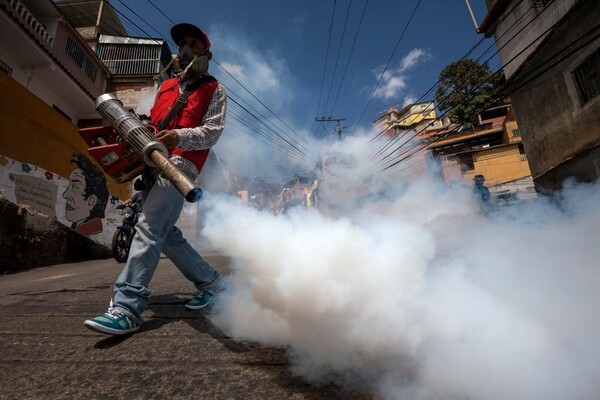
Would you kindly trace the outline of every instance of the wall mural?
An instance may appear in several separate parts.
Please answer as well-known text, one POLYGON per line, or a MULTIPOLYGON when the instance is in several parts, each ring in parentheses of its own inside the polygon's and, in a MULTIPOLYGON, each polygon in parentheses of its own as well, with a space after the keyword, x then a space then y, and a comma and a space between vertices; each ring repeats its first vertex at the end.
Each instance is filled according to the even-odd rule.
POLYGON ((72 223, 71 228, 83 235, 88 236, 102 232, 102 220, 105 215, 105 210, 109 195, 105 177, 101 171, 84 156, 78 152, 74 152, 72 162, 78 167, 73 169, 69 177, 69 184, 66 190, 62 193, 62 197, 66 200, 65 209, 65 216, 68 221, 72 223))
POLYGON ((73 229, 77 232, 105 245, 110 246, 114 231, 121 221, 121 212, 115 208, 119 201, 117 197, 109 195, 106 179, 101 170, 86 156, 78 152, 74 152, 73 157, 69 162, 72 168, 68 178, 60 176, 31 164, 20 162, 0 155, 0 197, 5 199, 15 204, 27 205, 73 229))

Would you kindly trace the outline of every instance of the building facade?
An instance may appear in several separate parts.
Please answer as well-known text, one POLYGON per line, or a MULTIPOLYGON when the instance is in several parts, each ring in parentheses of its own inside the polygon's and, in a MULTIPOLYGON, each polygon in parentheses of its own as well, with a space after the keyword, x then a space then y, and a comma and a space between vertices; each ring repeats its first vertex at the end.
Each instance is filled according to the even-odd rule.
POLYGON ((373 123, 378 133, 382 132, 388 136, 393 136, 398 133, 393 130, 407 130, 422 131, 431 127, 434 123, 438 121, 433 102, 425 102, 421 103, 411 104, 401 108, 391 107, 380 114, 373 123))
MULTIPOLYGON (((148 115, 158 87, 163 79, 160 75, 171 62, 172 58, 171 50, 165 40, 161 38, 150 38, 132 37, 128 35, 120 20, 119 16, 107 0, 91 0, 87 1, 73 0, 56 0, 56 4, 67 20, 81 35, 110 72, 111 76, 105 92, 114 93, 123 103, 126 109, 133 109, 136 113, 148 115)), ((100 121, 89 121, 98 125, 100 121)), ((165 77, 169 74, 169 70, 164 72, 165 77)))
POLYGON ((99 35, 95 49, 97 54, 111 72, 111 78, 107 92, 115 93, 127 109, 133 109, 139 114, 149 115, 158 87, 167 73, 161 76, 161 72, 170 64, 172 57, 170 49, 166 41, 161 39, 138 38, 125 36, 99 35))
POLYGON ((454 126, 449 126, 450 133, 444 132, 437 133, 444 138, 432 142, 428 149, 437 163, 439 172, 445 182, 461 181, 471 185, 476 175, 484 175, 486 184, 497 203, 516 200, 526 200, 536 197, 527 157, 522 143, 520 130, 513 113, 512 106, 508 101, 504 104, 487 110, 477 115, 477 122, 470 128, 459 130, 454 126))
MULTIPOLYGON (((386 143, 380 145, 376 156, 383 160, 403 159, 403 155, 410 156, 410 166, 402 171, 404 176, 418 177, 428 173, 431 168, 430 161, 430 153, 426 151, 427 143, 431 137, 444 130, 451 125, 451 119, 445 116, 437 117, 433 101, 406 105, 399 109, 395 107, 390 107, 378 116, 373 122, 377 135, 387 139, 386 143)), ((387 164, 381 163, 382 167, 387 164)))
POLYGON ((68 23, 55 3, 49 0, 0 0, 0 196, 3 200, 19 206, 29 207, 89 238, 104 245, 110 244, 115 226, 120 223, 120 212, 115 210, 114 199, 129 197, 129 185, 120 185, 110 179, 87 153, 88 146, 79 134, 79 126, 88 120, 99 118, 95 110, 95 98, 106 92, 109 84, 110 72, 76 29, 68 23))
POLYGON ((564 181, 570 177, 585 183, 595 181, 600 175, 600 42, 598 21, 600 21, 600 2, 593 0, 518 1, 504 0, 487 0, 488 12, 479 30, 489 36, 494 35, 507 80, 505 89, 511 97, 536 188, 541 192, 550 193, 561 188, 564 181))

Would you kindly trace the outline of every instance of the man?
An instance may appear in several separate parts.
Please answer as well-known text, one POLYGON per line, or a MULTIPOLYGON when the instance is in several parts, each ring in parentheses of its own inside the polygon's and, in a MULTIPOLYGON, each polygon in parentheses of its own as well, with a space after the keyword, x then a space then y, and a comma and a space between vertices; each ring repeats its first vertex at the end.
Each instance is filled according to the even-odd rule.
POLYGON ((473 179, 474 183, 473 191, 480 199, 485 205, 489 205, 491 196, 489 189, 484 185, 485 179, 483 175, 477 174, 479 175, 475 175, 473 179))
MULTIPOLYGON (((138 330, 143 321, 142 314, 149 299, 150 293, 148 286, 162 252, 169 257, 186 278, 194 283, 197 292, 185 306, 189 309, 201 309, 210 303, 215 292, 221 289, 222 283, 220 276, 189 244, 175 224, 183 208, 183 197, 169 181, 152 170, 153 174, 145 173, 143 179, 145 186, 143 192, 144 204, 125 268, 115 283, 115 296, 109 307, 108 312, 88 320, 84 324, 90 329, 108 334, 117 335, 127 334, 138 330)), ((193 180, 200 173, 208 155, 209 149, 216 143, 224 128, 226 108, 226 94, 223 86, 207 73, 208 61, 211 57, 209 37, 204 32, 193 24, 176 24, 171 30, 171 36, 180 48, 179 54, 183 73, 163 82, 157 94, 151 113, 152 122, 160 126, 176 103, 179 96, 187 89, 191 90, 185 105, 155 137, 169 149, 171 161, 193 180)))
POLYGON ((116 205, 116 209, 124 209, 126 205, 133 204, 134 208, 139 211, 142 209, 142 205, 143 201, 142 194, 141 192, 135 192, 131 197, 127 199, 117 206, 116 205))
POLYGON ((90 160, 78 152, 74 152, 71 162, 77 166, 70 174, 69 179, 69 185, 62 195, 65 200, 65 216, 68 221, 72 223, 71 228, 84 236, 88 236, 102 232, 102 219, 105 215, 105 210, 109 197, 109 193, 104 175, 90 160))

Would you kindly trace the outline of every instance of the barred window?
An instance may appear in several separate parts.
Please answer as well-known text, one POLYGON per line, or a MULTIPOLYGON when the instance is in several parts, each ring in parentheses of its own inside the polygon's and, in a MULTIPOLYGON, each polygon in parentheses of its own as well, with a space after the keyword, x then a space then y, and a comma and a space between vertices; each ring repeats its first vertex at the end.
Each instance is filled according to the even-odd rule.
POLYGON ((513 129, 511 132, 513 137, 517 137, 521 135, 520 133, 520 129, 513 129))
POLYGON ((600 94, 600 47, 573 70, 572 75, 582 104, 586 103, 593 98, 600 94))
POLYGON ((464 172, 474 170, 474 163, 473 159, 472 154, 467 154, 465 155, 461 155, 459 156, 459 160, 461 168, 461 171, 464 172))
POLYGON ((75 40, 69 35, 67 38, 65 49, 66 52, 69 56, 75 63, 91 80, 95 82, 97 73, 97 68, 89 58, 87 57, 82 49, 75 40))

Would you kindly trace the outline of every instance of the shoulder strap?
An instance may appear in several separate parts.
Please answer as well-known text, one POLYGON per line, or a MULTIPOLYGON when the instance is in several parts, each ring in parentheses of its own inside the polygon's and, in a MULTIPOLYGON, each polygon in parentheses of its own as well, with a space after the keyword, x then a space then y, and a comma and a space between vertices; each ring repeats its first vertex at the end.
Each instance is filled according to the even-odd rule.
POLYGON ((184 107, 188 100, 190 94, 204 83, 214 80, 213 76, 208 75, 204 75, 195 80, 184 83, 184 89, 182 94, 178 98, 174 106, 170 109, 168 113, 165 117, 160 123, 157 127, 157 131, 161 131, 165 129, 171 121, 180 111, 184 107))

